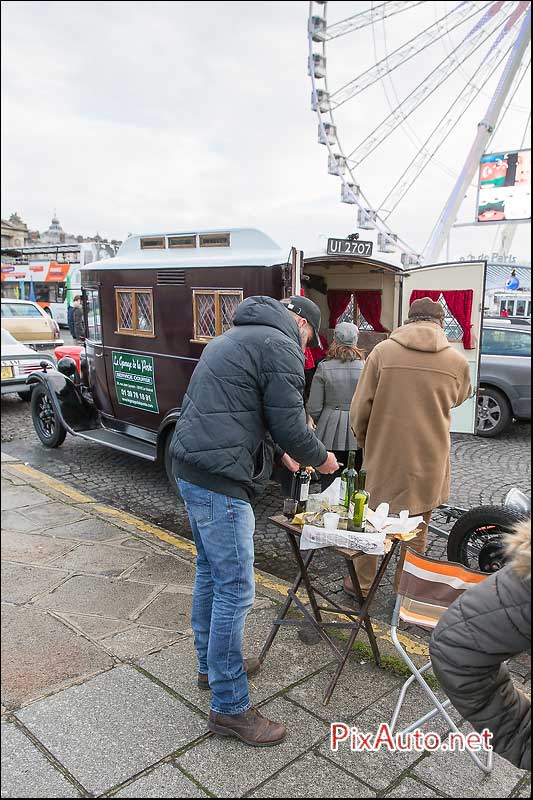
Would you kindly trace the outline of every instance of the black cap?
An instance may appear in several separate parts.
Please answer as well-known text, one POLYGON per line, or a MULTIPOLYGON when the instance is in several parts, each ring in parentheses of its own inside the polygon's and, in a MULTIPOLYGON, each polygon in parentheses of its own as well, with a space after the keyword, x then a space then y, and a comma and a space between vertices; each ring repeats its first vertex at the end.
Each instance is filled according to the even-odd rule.
POLYGON ((308 346, 313 347, 320 347, 319 333, 321 322, 321 313, 319 307, 311 300, 302 296, 292 296, 286 306, 288 309, 299 316, 306 319, 313 329, 314 335, 308 346))

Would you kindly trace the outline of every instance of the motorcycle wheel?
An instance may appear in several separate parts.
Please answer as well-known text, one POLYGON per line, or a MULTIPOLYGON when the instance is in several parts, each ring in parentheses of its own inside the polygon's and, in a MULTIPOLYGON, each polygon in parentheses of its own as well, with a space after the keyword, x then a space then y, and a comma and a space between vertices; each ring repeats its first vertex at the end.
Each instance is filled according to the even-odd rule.
POLYGON ((457 520, 450 532, 447 545, 447 556, 449 561, 459 563, 471 569, 488 573, 496 572, 505 565, 505 556, 503 542, 505 535, 512 532, 514 525, 525 516, 519 511, 501 506, 481 506, 470 510, 457 520))

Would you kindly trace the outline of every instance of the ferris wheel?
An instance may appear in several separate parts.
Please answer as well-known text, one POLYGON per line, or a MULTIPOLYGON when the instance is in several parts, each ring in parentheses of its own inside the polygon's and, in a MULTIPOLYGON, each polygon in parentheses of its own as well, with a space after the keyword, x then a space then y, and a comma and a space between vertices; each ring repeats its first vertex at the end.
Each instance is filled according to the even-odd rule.
POLYGON ((378 248, 381 252, 400 251, 403 265, 436 260, 456 220, 465 195, 474 183, 482 156, 487 153, 505 119, 511 120, 506 147, 524 148, 530 134, 531 121, 528 88, 530 72, 531 3, 515 0, 504 2, 411 2, 353 3, 354 13, 346 17, 350 2, 309 2, 308 33, 308 71, 312 84, 312 108, 318 116, 318 141, 328 149, 328 172, 341 180, 341 201, 357 207, 358 228, 377 230, 378 248), (423 202, 432 192, 429 175, 441 172, 440 187, 445 186, 448 197, 427 235, 425 246, 410 244, 400 234, 402 209, 423 202), (378 109, 378 96, 384 109, 378 109))

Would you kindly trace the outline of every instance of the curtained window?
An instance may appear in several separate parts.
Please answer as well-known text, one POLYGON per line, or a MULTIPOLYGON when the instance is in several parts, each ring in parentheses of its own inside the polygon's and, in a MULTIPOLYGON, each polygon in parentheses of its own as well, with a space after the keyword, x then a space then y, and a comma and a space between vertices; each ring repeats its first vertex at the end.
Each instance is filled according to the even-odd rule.
POLYGON ((435 302, 441 302, 445 310, 444 331, 450 341, 461 341, 466 350, 475 349, 472 339, 472 323, 473 289, 465 290, 413 290, 410 299, 410 305, 416 300, 427 296, 435 302))

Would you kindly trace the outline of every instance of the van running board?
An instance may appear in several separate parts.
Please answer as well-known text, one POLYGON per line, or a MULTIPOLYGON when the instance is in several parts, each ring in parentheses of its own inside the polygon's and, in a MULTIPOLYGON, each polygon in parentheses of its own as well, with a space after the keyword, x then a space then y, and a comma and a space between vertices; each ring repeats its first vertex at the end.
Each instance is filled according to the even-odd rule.
POLYGON ((99 429, 75 432, 75 435, 90 441, 98 443, 122 452, 137 456, 152 461, 157 461, 157 449, 156 445, 112 430, 100 428, 99 429))

